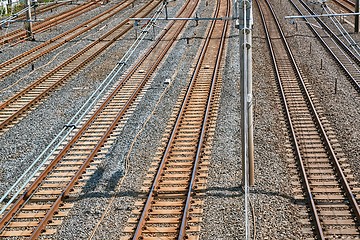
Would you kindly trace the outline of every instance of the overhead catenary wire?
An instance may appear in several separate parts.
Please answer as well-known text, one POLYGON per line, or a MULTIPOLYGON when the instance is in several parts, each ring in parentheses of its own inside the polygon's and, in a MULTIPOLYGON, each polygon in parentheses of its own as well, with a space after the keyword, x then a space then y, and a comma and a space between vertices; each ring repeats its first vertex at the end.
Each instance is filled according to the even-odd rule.
MULTIPOLYGON (((168 89, 172 86, 173 81, 172 80, 163 91, 161 94, 152 111, 148 116, 143 124, 140 129, 135 136, 131 144, 127 154, 124 161, 124 173, 116 187, 115 192, 114 190, 115 193, 119 190, 123 183, 128 173, 129 168, 130 164, 130 157, 132 153, 134 146, 137 141, 138 137, 143 133, 147 124, 153 116, 157 109, 158 105, 159 105, 168 89)), ((109 211, 110 208, 112 204, 116 197, 116 194, 114 194, 109 201, 102 215, 99 220, 95 226, 88 239, 89 240, 93 239, 94 236, 101 223, 109 211)))
MULTIPOLYGON (((359 53, 360 48, 356 41, 352 38, 348 32, 339 21, 338 19, 334 17, 330 17, 331 20, 339 31, 340 33, 347 42, 354 52, 356 52, 357 56, 360 57, 360 51, 359 53)), ((334 13, 325 3, 322 7, 326 12, 327 14, 331 14, 334 13)))
MULTIPOLYGON (((0 47, 0 50, 4 49, 5 43, 5 41, 2 41, 2 43, 0 47)), ((11 6, 11 10, 10 15, 13 15, 14 10, 14 6, 12 4, 11 6)), ((9 27, 7 27, 3 35, 4 36, 6 36, 8 33, 9 27)), ((1 23, 0 26, 3 26, 1 23)))
MULTIPOLYGON (((75 44, 64 49, 55 54, 51 59, 44 64, 35 68, 38 70, 42 69, 54 62, 58 56, 62 54, 70 48, 73 48, 81 43, 80 41, 75 44)), ((17 85, 21 82, 27 79, 32 75, 38 72, 35 71, 33 71, 27 74, 27 75, 20 78, 16 81, 10 85, 0 90, 0 94, 5 92, 17 85)), ((87 35, 87 39, 88 38, 95 35, 97 33, 93 33, 89 35, 87 35)))
MULTIPOLYGON (((15 18, 16 19, 19 15, 26 13, 28 11, 29 7, 25 7, 25 8, 14 14, 11 12, 10 16, 11 14, 11 16, 0 21, 0 26, 4 26, 7 23, 13 22, 15 18)), ((13 11, 13 8, 12 9, 13 11)))
MULTIPOLYGON (((152 26, 152 24, 147 24, 141 32, 141 33, 121 59, 93 93, 81 107, 78 111, 68 122, 44 150, 24 172, 0 199, 0 203, 4 202, 5 199, 9 198, 11 193, 16 189, 18 190, 3 207, 0 211, 0 215, 6 211, 6 210, 17 197, 25 188, 31 180, 40 170, 69 135, 84 118, 96 104, 103 94, 119 75, 136 50, 144 40, 146 35, 150 32, 149 30, 152 26), (36 169, 31 173, 30 173, 32 169, 36 169), (25 181, 23 185, 21 181, 25 181), (30 174, 30 176, 26 175, 30 174)), ((162 4, 155 12, 150 23, 155 22, 160 16, 164 7, 162 4)))

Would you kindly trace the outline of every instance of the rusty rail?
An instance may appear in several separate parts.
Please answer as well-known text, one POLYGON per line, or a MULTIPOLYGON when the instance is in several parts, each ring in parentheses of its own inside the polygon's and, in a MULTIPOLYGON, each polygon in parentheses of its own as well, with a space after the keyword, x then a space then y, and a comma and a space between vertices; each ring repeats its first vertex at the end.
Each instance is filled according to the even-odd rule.
MULTIPOLYGON (((20 100, 21 104, 11 110, 11 115, 6 116, 4 113, 0 118, 0 131, 4 131, 12 123, 19 120, 26 112, 37 104, 63 83, 111 45, 118 39, 132 29, 132 25, 127 25, 128 21, 127 19, 122 22, 95 41, 84 48, 79 52, 71 57, 63 63, 31 84, 24 88, 24 89, 8 99, 0 105, 0 112, 6 111, 13 104, 20 100), (40 93, 32 94, 31 91, 35 91, 40 87, 40 93), (23 101, 24 96, 30 96, 29 100, 23 101), (65 68, 70 65, 71 65, 71 68, 65 68)), ((131 16, 145 16, 151 12, 161 1, 157 0, 146 4, 131 16)))
MULTIPOLYGON (((96 7, 100 5, 101 0, 95 0, 84 4, 77 6, 66 11, 58 14, 52 17, 50 17, 46 19, 45 18, 43 22, 33 24, 33 32, 36 33, 42 32, 60 23, 62 23, 72 19, 96 7)), ((1 44, 18 41, 26 39, 26 31, 21 29, 20 29, 13 31, 4 35, 0 37, 0 42, 1 44)))
MULTIPOLYGON (((72 191, 74 187, 94 158, 99 154, 99 150, 109 140, 109 136, 114 132, 119 123, 123 118, 125 113, 135 104, 135 100, 151 77, 155 70, 175 41, 178 34, 181 32, 183 25, 178 26, 175 30, 170 27, 175 23, 171 23, 156 41, 153 45, 134 66, 130 69, 128 74, 126 75, 101 105, 97 109, 76 134, 56 156, 52 161, 28 188, 25 192, 4 215, 0 222, 0 228, 3 232, 5 227, 9 225, 14 217, 36 193, 46 179, 60 164, 62 160, 66 158, 70 151, 75 148, 75 144, 84 138, 85 132, 89 130, 92 125, 94 129, 99 129, 94 120, 101 116, 107 114, 111 117, 111 113, 104 113, 106 109, 116 110, 116 115, 111 120, 111 124, 105 126, 101 125, 102 129, 104 126, 104 133, 96 143, 87 156, 80 167, 76 171, 73 176, 53 202, 49 209, 46 209, 46 214, 40 219, 39 224, 31 233, 31 239, 37 238, 42 232, 46 232, 45 228, 47 224, 51 223, 52 219, 64 200, 72 191), (125 84, 129 85, 133 85, 134 91, 131 93, 126 101, 122 103, 121 110, 118 110, 119 104, 113 105, 109 103, 115 101, 119 101, 119 96, 129 93, 127 89, 122 89, 125 84), (140 67, 147 70, 143 73, 138 71, 140 67), (139 81, 139 73, 143 77, 139 81), (152 55, 156 56, 156 60, 153 59, 152 55), (134 74, 134 79, 131 78, 134 74)), ((195 3, 187 3, 191 5, 195 3)))
MULTIPOLYGON (((133 234, 132 239, 140 239, 144 238, 143 233, 146 228, 146 221, 152 220, 149 216, 150 210, 153 206, 155 196, 159 196, 161 190, 160 183, 164 184, 168 180, 161 180, 164 175, 164 171, 168 168, 166 163, 170 157, 172 150, 175 146, 175 142, 186 114, 186 110, 196 86, 196 82, 203 67, 205 59, 215 66, 210 66, 212 74, 211 78, 207 80, 210 86, 203 91, 209 93, 204 99, 204 106, 200 106, 204 109, 200 128, 193 131, 198 132, 196 150, 189 175, 188 186, 184 195, 185 201, 181 203, 182 209, 182 216, 179 220, 179 227, 176 228, 178 233, 176 238, 181 239, 190 238, 186 233, 188 227, 189 213, 192 203, 192 198, 195 182, 199 168, 199 164, 202 153, 203 144, 207 130, 207 124, 210 113, 210 108, 213 96, 219 68, 223 51, 225 38, 227 30, 227 21, 223 22, 219 21, 213 21, 206 36, 206 40, 202 47, 202 50, 198 59, 184 98, 181 105, 174 124, 168 141, 162 156, 153 181, 148 193, 136 227, 133 234), (212 55, 209 52, 210 44, 212 43, 211 48, 215 49, 212 55), (215 42, 215 38, 220 40, 215 42), (211 61, 217 59, 213 62, 211 61)), ((218 1, 216 11, 216 15, 229 15, 230 7, 230 2, 224 3, 226 1, 218 1)), ((183 193, 178 193, 175 189, 174 198, 178 194, 183 197, 183 193)), ((151 233, 156 234, 156 228, 151 233)), ((170 227, 169 232, 174 231, 170 227)), ((156 235, 161 239, 162 235, 156 235)), ((183 177, 187 176, 186 172, 183 177)))
MULTIPOLYGON (((207 128, 206 124, 207 124, 210 113, 210 109, 212 98, 214 93, 215 83, 217 79, 220 66, 224 49, 225 39, 228 25, 228 21, 224 21, 222 33, 221 40, 218 53, 216 57, 215 65, 213 73, 211 86, 208 101, 207 99, 206 109, 199 139, 200 139, 198 144, 197 149, 194 166, 191 174, 191 178, 184 208, 184 211, 180 227, 180 230, 178 240, 186 239, 186 230, 187 224, 189 217, 189 211, 191 203, 191 195, 195 184, 195 180, 200 159, 202 152, 202 148, 206 133, 207 128)), ((226 17, 230 16, 230 1, 228 0, 227 5, 226 17)), ((205 46, 208 47, 211 36, 209 33, 205 46)), ((210 32, 214 31, 215 21, 211 27, 210 32)), ((199 68, 197 68, 195 72, 199 72, 199 68)), ((205 54, 202 54, 201 61, 205 54)), ((197 73, 195 73, 193 77, 194 79, 197 73)))
POLYGON ((58 48, 77 37, 95 27, 104 21, 108 19, 121 11, 130 5, 135 1, 133 0, 127 0, 115 5, 115 6, 100 14, 94 17, 59 35, 27 51, 0 64, 0 78, 3 78, 15 72, 19 69, 31 63, 50 52, 58 48))
MULTIPOLYGON (((274 12, 268 1, 256 1, 260 10, 265 31, 274 66, 285 114, 289 129, 289 133, 293 143, 294 154, 298 164, 298 168, 302 179, 303 187, 307 200, 310 211, 312 221, 314 225, 316 238, 324 239, 330 236, 346 234, 359 234, 357 227, 353 229, 337 232, 327 228, 324 232, 324 216, 320 217, 321 212, 317 209, 322 207, 321 203, 317 202, 325 201, 323 206, 327 206, 331 208, 333 202, 341 202, 342 191, 347 198, 342 202, 346 205, 348 201, 351 211, 347 211, 349 221, 353 220, 353 227, 357 225, 360 218, 358 205, 347 179, 342 169, 327 135, 302 77, 302 76, 284 36, 274 12), (304 101, 296 104, 307 107, 310 115, 305 115, 305 109, 301 108, 302 112, 302 118, 312 119, 314 126, 312 132, 319 134, 318 138, 322 140, 324 147, 317 150, 327 154, 328 164, 330 169, 334 168, 336 170, 331 174, 342 184, 339 186, 335 186, 333 191, 329 190, 329 200, 327 201, 313 193, 315 187, 308 179, 310 169, 305 162, 304 158, 307 156, 304 152, 306 145, 299 140, 299 131, 304 128, 299 122, 293 123, 294 119, 296 120, 296 107, 290 108, 290 103, 295 106, 295 101, 304 101), (294 96, 296 89, 298 94, 303 96, 303 100, 294 98, 291 103, 290 96, 294 96), (267 25, 271 23, 264 18, 272 18, 272 32, 269 31, 267 25), (287 88, 292 90, 291 94, 285 92, 284 84, 288 84, 287 88), (337 194, 333 201, 330 197, 332 193, 337 194), (357 218, 354 221, 352 214, 357 218), (286 76, 284 70, 289 72, 286 76), (286 67, 291 65, 292 69, 286 67), (267 12, 264 14, 265 7, 267 12), (287 59, 283 58, 287 55, 287 59), (280 66, 277 62, 281 62, 280 66)), ((311 157, 308 157, 306 162, 311 161, 311 157)), ((322 186, 320 181, 317 186, 322 186)), ((320 167, 319 172, 323 171, 320 167)), ((327 195, 327 192, 322 193, 327 195)), ((336 215, 335 210, 334 218, 336 215)))
MULTIPOLYGON (((307 24, 310 29, 318 39, 325 49, 330 53, 333 58, 337 63, 341 67, 348 78, 350 82, 354 87, 356 91, 360 93, 360 81, 357 75, 359 71, 360 63, 360 59, 350 47, 339 38, 337 34, 328 27, 322 19, 318 18, 314 19, 304 19, 311 24, 307 24), (320 29, 313 27, 316 23, 320 24, 322 28, 320 29)), ((307 4, 302 0, 298 0, 303 8, 311 14, 315 14, 307 4)), ((290 0, 290 2, 299 14, 303 14, 299 7, 295 3, 293 0, 290 0)))
POLYGON ((340 6, 348 12, 351 13, 353 13, 355 9, 355 3, 351 1, 347 0, 333 0, 335 3, 336 4, 340 6))
MULTIPOLYGON (((70 3, 70 1, 65 1, 63 2, 57 2, 49 4, 44 5, 46 6, 38 6, 37 9, 36 14, 40 14, 48 11, 52 11, 54 9, 65 5, 70 3)), ((26 19, 26 18, 25 14, 23 14, 17 18, 21 20, 26 19)), ((34 14, 35 12, 34 8, 32 11, 32 14, 34 14)), ((40 5, 42 3, 38 4, 40 5)))

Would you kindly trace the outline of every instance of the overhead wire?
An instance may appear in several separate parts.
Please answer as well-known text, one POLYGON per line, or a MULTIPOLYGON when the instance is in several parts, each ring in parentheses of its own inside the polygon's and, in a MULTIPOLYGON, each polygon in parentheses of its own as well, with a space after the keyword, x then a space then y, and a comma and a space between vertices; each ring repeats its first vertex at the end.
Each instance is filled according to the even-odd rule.
MULTIPOLYGON (((14 190, 17 189, 16 193, 3 206, 0 211, 0 215, 6 211, 6 210, 17 197, 25 188, 31 180, 41 169, 69 135, 80 123, 98 101, 110 84, 114 82, 114 81, 132 56, 135 51, 145 38, 149 31, 151 24, 148 24, 121 59, 93 93, 91 95, 78 111, 68 122, 45 149, 42 152, 23 173, 1 198, 0 203, 7 199, 14 190), (36 169, 31 172, 30 176, 26 176, 34 168, 36 169), (26 178, 25 182, 22 185, 21 181, 26 178)), ((156 21, 159 17, 164 6, 160 6, 153 16, 151 22, 156 21)))
MULTIPOLYGON (((359 53, 360 48, 356 41, 353 39, 349 33, 344 27, 338 20, 336 17, 330 17, 331 20, 340 33, 347 42, 350 47, 351 47, 358 57, 360 57, 360 51, 359 53)), ((323 6, 322 4, 322 9, 328 14, 335 14, 336 12, 332 10, 325 4, 323 6)))
MULTIPOLYGON (((6 28, 4 33, 3 36, 4 38, 8 33, 8 31, 10 27, 10 25, 11 24, 7 23, 7 28, 6 28)), ((0 48, 0 50, 3 50, 5 46, 5 41, 2 41, 0 48)), ((14 7, 13 3, 11 6, 10 16, 11 15, 13 15, 14 7)), ((0 26, 3 25, 2 23, 0 26)))
POLYGON ((118 192, 124 181, 128 173, 129 167, 130 157, 133 150, 134 146, 137 141, 138 137, 143 133, 147 124, 153 116, 156 111, 158 106, 163 98, 168 89, 174 84, 172 84, 172 80, 163 91, 155 105, 152 111, 146 119, 141 128, 135 136, 131 144, 127 154, 124 161, 124 173, 121 179, 117 185, 115 191, 114 190, 115 193, 111 198, 108 203, 107 206, 98 222, 94 228, 88 240, 91 240, 94 236, 101 223, 104 219, 106 215, 107 215, 112 204, 116 197, 116 192, 118 192))
MULTIPOLYGON (((46 64, 39 66, 41 67, 35 68, 38 70, 43 68, 49 65, 61 54, 65 51, 69 49, 75 47, 75 46, 80 44, 80 41, 77 42, 77 43, 71 46, 67 47, 56 54, 48 61, 47 60, 46 64)), ((33 71, 26 75, 27 76, 22 77, 15 82, 5 88, 0 90, 0 94, 8 90, 18 84, 32 75, 37 71, 33 71)), ((87 37, 90 37, 96 34, 97 33, 94 33, 87 35, 87 37)))

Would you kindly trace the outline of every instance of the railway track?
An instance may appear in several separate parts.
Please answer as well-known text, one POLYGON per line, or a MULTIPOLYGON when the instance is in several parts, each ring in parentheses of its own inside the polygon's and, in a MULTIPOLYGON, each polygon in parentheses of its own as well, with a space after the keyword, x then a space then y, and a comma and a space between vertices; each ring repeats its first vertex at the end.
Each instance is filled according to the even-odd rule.
POLYGON ((355 3, 349 0, 333 0, 334 3, 342 8, 347 12, 349 13, 353 13, 355 10, 355 3))
MULTIPOLYGON (((4 132, 23 118, 26 113, 37 105, 51 93, 63 84, 72 76, 79 71, 97 56, 132 29, 132 24, 130 24, 129 20, 125 20, 95 41, 61 64, 57 67, 35 81, 16 94, 0 104, 0 134, 4 132)), ((148 2, 139 9, 129 17, 145 17, 161 3, 161 0, 157 0, 148 2)))
MULTIPOLYGON (((324 47, 329 53, 344 72, 355 89, 356 91, 360 93, 360 59, 357 53, 358 48, 354 49, 339 38, 337 34, 333 31, 319 18, 314 19, 312 18, 307 18, 303 20, 308 23, 307 25, 315 35, 324 47), (322 28, 314 27, 318 25, 322 28)), ((298 13, 302 15, 315 14, 307 5, 303 0, 298 0, 299 4, 296 3, 292 0, 290 0, 291 4, 294 6, 298 13)))
POLYGON ((325 117, 321 115, 321 107, 311 92, 312 90, 298 68, 271 6, 267 1, 257 0, 273 61, 276 78, 283 106, 291 146, 288 151, 296 163, 291 165, 295 180, 298 176, 301 180, 293 183, 294 191, 300 201, 305 199, 307 210, 302 213, 308 220, 304 219, 304 235, 309 234, 309 238, 314 236, 318 239, 358 239, 360 235, 359 229, 360 213, 356 197, 359 192, 359 184, 355 181, 340 147, 330 126, 325 117))
MULTIPOLYGON (((143 195, 135 204, 135 208, 132 213, 124 230, 127 235, 121 239, 197 239, 200 228, 203 201, 201 200, 206 184, 206 178, 208 173, 209 157, 211 151, 209 146, 212 139, 213 130, 210 123, 215 121, 220 91, 219 77, 227 29, 227 21, 215 21, 211 24, 191 78, 188 87, 179 98, 178 103, 166 130, 162 143, 145 179, 142 189, 143 195)), ((218 0, 215 17, 229 16, 230 10, 230 1, 218 0)))
MULTIPOLYGON (((7 210, 1 217, 0 224, 0 237, 4 238, 12 236, 24 237, 32 239, 54 233, 72 206, 69 200, 75 197, 77 192, 81 191, 81 187, 93 172, 104 157, 109 148, 129 116, 151 83, 152 75, 167 54, 186 24, 183 20, 170 23, 155 42, 114 86, 106 97, 101 100, 94 109, 73 132, 71 136, 56 150, 37 177, 33 179, 27 188, 7 210)), ((191 17, 199 1, 187 1, 185 6, 180 11, 177 17, 191 17)))
MULTIPOLYGON (((37 17, 38 15, 52 10, 65 5, 69 4, 70 2, 65 1, 63 2, 57 2, 49 4, 42 6, 41 5, 37 7, 36 12, 37 17)), ((27 19, 26 18, 25 14, 23 14, 16 19, 21 20, 27 19)), ((32 11, 32 17, 35 13, 35 11, 33 8, 32 11)))
MULTIPOLYGON (((37 7, 36 11, 36 15, 37 15, 50 11, 52 12, 52 10, 65 5, 69 3, 71 1, 66 2, 66 1, 62 2, 56 2, 50 3, 40 6, 37 7)), ((26 19, 26 14, 23 14, 15 13, 11 16, 16 16, 16 20, 22 20, 26 19)), ((5 24, 1 24, 0 26, 0 30, 4 28, 8 28, 12 22, 8 22, 5 24)), ((32 15, 35 15, 35 11, 36 10, 32 9, 32 15)), ((0 18, 0 21, 4 20, 6 18, 0 18)), ((41 2, 40 4, 42 4, 41 2)))
POLYGON ((127 0, 115 5, 115 6, 85 22, 80 24, 72 29, 69 30, 21 54, 0 64, 0 79, 10 75, 25 66, 35 61, 43 56, 60 47, 79 36, 96 27, 101 23, 117 14, 126 8, 134 2, 133 0, 127 0))
MULTIPOLYGON (((93 0, 81 5, 75 7, 51 17, 44 19, 44 21, 33 24, 33 33, 36 34, 47 30, 61 23, 65 22, 85 13, 90 10, 99 6, 101 2, 100 0, 93 0)), ((0 45, 8 43, 14 43, 23 40, 27 38, 26 31, 22 29, 18 29, 6 34, 0 36, 0 45)))

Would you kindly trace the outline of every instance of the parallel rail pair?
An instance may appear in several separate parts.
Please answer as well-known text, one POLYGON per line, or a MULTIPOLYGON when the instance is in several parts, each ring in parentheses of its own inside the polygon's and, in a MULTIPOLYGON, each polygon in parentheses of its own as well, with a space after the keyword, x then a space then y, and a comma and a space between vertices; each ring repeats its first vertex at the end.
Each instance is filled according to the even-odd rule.
POLYGON ((351 13, 355 11, 355 3, 353 1, 349 0, 333 0, 336 4, 340 6, 345 10, 350 13, 351 13))
MULTIPOLYGON (((174 44, 186 23, 182 21, 169 23, 166 29, 156 41, 113 88, 107 96, 97 106, 93 112, 84 121, 81 127, 75 130, 73 136, 60 147, 37 178, 33 180, 31 184, 12 206, 4 214, 0 222, 0 237, 15 236, 29 237, 33 239, 38 237, 42 234, 51 234, 55 232, 54 226, 61 224, 62 219, 73 205, 65 201, 81 190, 81 187, 84 183, 82 178, 87 178, 103 158, 107 150, 114 140, 114 136, 121 129, 129 115, 134 109, 149 83, 154 72, 174 44)), ((182 17, 190 17, 195 11, 198 1, 188 1, 177 16, 182 17)))
MULTIPOLYGON (((10 128, 14 124, 20 120, 30 110, 36 106, 52 92, 67 81, 72 76, 78 72, 115 42, 131 30, 134 26, 127 20, 125 20, 110 30, 98 39, 84 48, 61 64, 20 91, 8 99, 4 102, 0 104, 0 133, 2 133, 10 128)), ((147 3, 129 17, 144 17, 154 10, 156 6, 160 4, 162 0, 156 0, 147 3)))
POLYGON ((308 209, 315 236, 319 239, 336 239, 341 238, 358 239, 360 235, 359 229, 360 217, 360 212, 356 196, 359 192, 359 188, 346 164, 346 160, 338 146, 325 117, 318 115, 319 108, 314 97, 309 90, 310 86, 306 83, 294 58, 270 4, 264 0, 257 0, 274 66, 275 75, 282 102, 289 135, 292 147, 292 151, 301 180, 301 188, 296 190, 305 195, 308 209))
MULTIPOLYGON (((33 32, 34 34, 45 31, 59 24, 70 20, 95 8, 99 6, 101 2, 100 0, 94 0, 67 10, 56 15, 45 19, 41 22, 33 24, 33 32)), ((4 35, 0 35, 0 45, 7 43, 14 43, 27 38, 26 31, 22 29, 18 29, 4 35)))
POLYGON ((127 0, 129 1, 124 1, 118 4, 104 12, 96 16, 57 36, 48 40, 45 42, 27 51, 0 64, 0 79, 10 75, 25 66, 34 62, 38 59, 44 56, 54 50, 60 47, 83 34, 89 31, 97 26, 120 12, 133 3, 135 1, 127 0))
MULTIPOLYGON (((360 58, 358 54, 352 48, 352 47, 345 43, 321 18, 308 18, 304 19, 308 24, 307 25, 319 40, 320 42, 346 74, 350 82, 354 87, 357 92, 360 93, 360 58), (322 28, 315 27, 319 24, 322 28)), ((298 13, 302 15, 311 14, 315 14, 313 10, 302 0, 297 1, 301 4, 296 4, 294 0, 290 0, 291 3, 298 12, 298 13)))
MULTIPOLYGON (((198 239, 198 234, 200 230, 201 217, 203 201, 200 199, 206 186, 206 179, 209 161, 204 153, 205 143, 210 141, 209 132, 209 120, 216 112, 214 105, 218 98, 216 91, 217 81, 220 74, 220 64, 222 60, 227 30, 228 21, 213 21, 208 32, 186 92, 181 96, 176 116, 170 121, 168 131, 159 154, 154 161, 142 189, 147 197, 142 198, 135 204, 136 208, 132 213, 124 232, 129 234, 121 239, 176 239, 180 240, 187 239, 198 239)), ((215 17, 230 16, 230 1, 223 1, 217 3, 215 17)))
MULTIPOLYGON (((52 10, 68 4, 71 2, 69 1, 65 1, 61 2, 55 2, 50 4, 42 5, 38 6, 36 10, 36 14, 41 14, 52 10)), ((26 18, 25 14, 20 15, 17 19, 21 20, 26 19, 26 18)), ((35 14, 35 10, 33 8, 32 10, 32 14, 35 14)))

